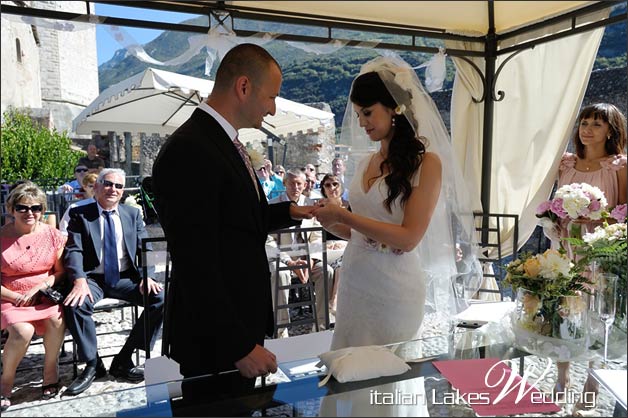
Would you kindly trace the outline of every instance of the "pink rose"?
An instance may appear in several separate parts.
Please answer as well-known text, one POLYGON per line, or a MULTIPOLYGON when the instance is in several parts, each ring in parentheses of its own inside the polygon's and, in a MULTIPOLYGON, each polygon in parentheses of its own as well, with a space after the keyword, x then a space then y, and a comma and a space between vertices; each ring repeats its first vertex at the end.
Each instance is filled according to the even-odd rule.
POLYGON ((567 213, 563 208, 563 199, 561 198, 555 198, 551 203, 551 205, 550 210, 558 216, 558 217, 562 219, 566 217, 567 217, 567 213))
POLYGON ((612 218, 616 219, 619 222, 625 222, 627 217, 627 206, 626 204, 622 204, 615 207, 610 214, 612 218))
POLYGON ((536 212, 537 215, 541 215, 550 210, 551 205, 550 201, 544 201, 537 207, 536 212))
POLYGON ((596 211, 600 209, 601 207, 600 201, 595 199, 591 201, 588 207, 589 210, 592 211, 596 211))

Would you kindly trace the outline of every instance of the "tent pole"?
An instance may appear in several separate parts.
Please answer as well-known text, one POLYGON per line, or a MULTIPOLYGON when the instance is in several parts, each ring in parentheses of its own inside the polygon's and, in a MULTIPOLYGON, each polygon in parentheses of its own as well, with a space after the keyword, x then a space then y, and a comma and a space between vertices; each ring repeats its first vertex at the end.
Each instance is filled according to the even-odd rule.
MULTIPOLYGON (((494 108, 494 99, 493 94, 486 94, 486 99, 484 103, 483 128, 482 162, 481 187, 481 202, 484 215, 486 215, 491 212, 490 203, 491 181, 492 149, 493 120, 494 108)), ((486 88, 492 87, 495 74, 495 66, 497 54, 497 39, 495 31, 494 8, 494 2, 492 0, 488 2, 488 16, 489 26, 485 44, 485 66, 486 88)), ((483 216, 481 241, 483 246, 488 243, 488 216, 483 216)))

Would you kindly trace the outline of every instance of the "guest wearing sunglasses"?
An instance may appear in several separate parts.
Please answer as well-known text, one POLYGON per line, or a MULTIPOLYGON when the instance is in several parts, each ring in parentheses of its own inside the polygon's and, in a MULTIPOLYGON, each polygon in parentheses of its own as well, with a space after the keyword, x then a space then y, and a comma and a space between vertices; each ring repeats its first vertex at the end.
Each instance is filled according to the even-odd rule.
POLYGON ((8 338, 3 349, 1 387, 2 394, 1 407, 4 412, 11 404, 10 400, 17 367, 25 354, 34 334, 43 335, 45 352, 44 357, 42 392, 42 399, 46 400, 56 396, 59 390, 58 358, 65 330, 61 307, 45 298, 39 292, 63 280, 64 270, 62 260, 65 238, 57 229, 41 222, 42 215, 46 209, 46 194, 32 182, 26 181, 14 188, 10 193, 7 200, 7 208, 13 219, 0 229, 0 241, 2 250, 1 263, 1 328, 8 330, 8 338))
POLYGON ((286 172, 282 165, 277 165, 273 172, 273 166, 271 160, 265 159, 267 169, 270 174, 270 180, 274 181, 274 186, 267 197, 269 201, 281 195, 285 191, 285 187, 283 181, 286 172))
MULTIPOLYGON (((330 293, 330 311, 335 315, 336 311, 337 291, 340 278, 342 262, 342 255, 334 257, 332 255, 337 253, 338 249, 343 251, 346 247, 347 241, 325 230, 328 253, 328 261, 334 272, 332 289, 330 293)), ((321 181, 321 191, 323 198, 318 203, 323 205, 329 202, 350 210, 349 202, 344 199, 343 186, 341 179, 338 175, 332 174, 326 174, 321 181)))
MULTIPOLYGON (((85 369, 67 388, 63 395, 77 395, 89 388, 94 379, 104 377, 107 373, 104 365, 98 354, 95 324, 92 318, 94 304, 106 297, 121 299, 143 306, 143 282, 136 260, 141 247, 141 239, 148 237, 140 211, 136 208, 119 203, 124 192, 125 174, 123 170, 110 168, 101 170, 95 184, 95 202, 70 209, 70 220, 67 228, 68 240, 64 262, 72 288, 64 301, 66 321, 74 339, 77 343, 79 361, 87 363, 85 369)), ((150 266, 147 281, 148 305, 136 323, 123 347, 112 362, 108 373, 114 377, 134 383, 144 380, 143 369, 136 367, 131 360, 134 349, 149 350, 144 344, 145 315, 149 315, 151 347, 163 319, 163 294, 161 285, 150 278, 154 271, 150 266)))
MULTIPOLYGON (((255 168, 256 174, 262 186, 263 192, 267 199, 270 199, 270 195, 275 186, 275 182, 270 178, 270 172, 266 164, 258 168, 258 167, 255 168)), ((264 160, 267 161, 269 160, 264 160)))
POLYGON ((67 237, 67 228, 70 218, 69 214, 71 209, 78 206, 81 206, 95 202, 94 201, 94 189, 95 185, 98 175, 94 173, 88 173, 83 177, 82 184, 84 192, 82 200, 72 203, 65 211, 59 224, 59 230, 67 237))
POLYGON ((67 201, 79 199, 83 198, 82 192, 84 191, 82 188, 82 181, 85 176, 88 172, 88 167, 84 164, 80 163, 75 166, 74 173, 75 179, 71 181, 65 183, 58 188, 57 192, 64 195, 64 196, 67 201))

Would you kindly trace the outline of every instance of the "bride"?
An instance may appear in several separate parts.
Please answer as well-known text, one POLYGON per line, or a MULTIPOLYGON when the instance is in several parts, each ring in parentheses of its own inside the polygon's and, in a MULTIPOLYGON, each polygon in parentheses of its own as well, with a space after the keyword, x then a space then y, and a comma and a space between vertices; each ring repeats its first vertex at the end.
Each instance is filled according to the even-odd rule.
POLYGON ((323 199, 314 214, 328 231, 349 241, 343 257, 343 276, 338 293, 336 324, 331 350, 349 346, 382 345, 418 338, 425 313, 448 317, 456 313, 478 286, 481 272, 474 250, 467 254, 467 263, 472 269, 465 284, 466 294, 455 295, 452 280, 456 275, 456 245, 474 249, 472 212, 466 196, 466 188, 454 159, 447 132, 432 100, 424 90, 414 70, 398 56, 391 55, 377 58, 365 64, 352 86, 341 135, 351 146, 354 172, 349 191, 352 212, 323 199))

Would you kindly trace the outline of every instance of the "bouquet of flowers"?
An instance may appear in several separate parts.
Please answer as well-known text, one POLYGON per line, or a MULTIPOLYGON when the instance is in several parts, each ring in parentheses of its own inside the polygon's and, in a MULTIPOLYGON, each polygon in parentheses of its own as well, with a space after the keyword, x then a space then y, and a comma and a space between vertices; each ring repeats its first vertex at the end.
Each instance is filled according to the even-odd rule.
POLYGON ((590 280, 581 274, 581 267, 573 263, 564 252, 550 249, 542 254, 523 253, 520 258, 506 265, 507 276, 504 283, 510 284, 517 292, 517 307, 512 316, 513 328, 515 335, 515 344, 528 352, 561 360, 566 360, 581 354, 586 348, 585 340, 588 334, 587 324, 588 306, 586 299, 587 289, 590 280))
POLYGON ((598 187, 592 186, 586 183, 573 183, 561 187, 556 191, 554 199, 549 200, 542 203, 537 207, 536 216, 540 218, 548 218, 553 222, 562 219, 569 218, 573 219, 582 218, 588 218, 592 220, 598 220, 605 216, 607 204, 604 194, 598 187))
POLYGON ((143 208, 141 204, 138 201, 140 198, 138 194, 134 195, 130 195, 125 199, 124 204, 139 209, 142 218, 144 217, 143 208))
MULTIPOLYGON (((545 201, 538 206, 536 212, 536 216, 540 219, 539 223, 543 228, 545 235, 553 241, 560 241, 560 235, 556 225, 562 220, 572 221, 577 219, 598 220, 608 216, 607 207, 607 201, 602 191, 598 188, 585 183, 573 183, 561 187, 556 191, 554 199, 545 201)), ((578 238, 582 237, 581 224, 577 223, 570 223, 569 230, 569 236, 578 238)))
POLYGON ((504 282, 512 286, 514 291, 522 287, 540 298, 548 299, 556 299, 562 296, 576 295, 578 291, 586 291, 586 284, 590 283, 589 279, 581 275, 582 268, 574 264, 564 252, 550 249, 541 254, 534 255, 528 252, 523 253, 518 259, 510 263, 506 267, 507 274, 504 282))

